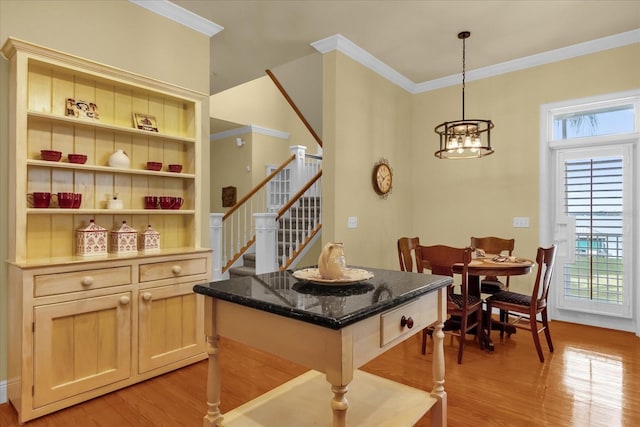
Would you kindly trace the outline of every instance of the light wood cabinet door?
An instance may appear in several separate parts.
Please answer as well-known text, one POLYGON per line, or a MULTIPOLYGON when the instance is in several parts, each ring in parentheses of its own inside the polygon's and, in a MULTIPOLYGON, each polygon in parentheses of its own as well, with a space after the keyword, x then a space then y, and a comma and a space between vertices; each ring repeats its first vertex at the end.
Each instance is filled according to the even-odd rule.
POLYGON ((131 292, 125 292, 117 294, 34 307, 35 328, 34 337, 34 389, 33 402, 35 408, 122 380, 127 380, 131 373, 131 292))
POLYGON ((204 297, 193 292, 194 282, 175 285, 147 289, 139 293, 138 307, 139 323, 139 374, 194 356, 202 354, 206 351, 203 320, 204 312, 204 297))

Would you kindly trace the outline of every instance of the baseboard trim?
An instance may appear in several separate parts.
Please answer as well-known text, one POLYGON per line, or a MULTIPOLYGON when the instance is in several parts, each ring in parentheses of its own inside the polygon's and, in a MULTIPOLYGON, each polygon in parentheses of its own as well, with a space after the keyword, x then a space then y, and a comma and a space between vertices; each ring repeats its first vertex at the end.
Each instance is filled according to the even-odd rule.
POLYGON ((7 401, 7 382, 6 380, 4 381, 0 381, 0 404, 6 403, 7 401))

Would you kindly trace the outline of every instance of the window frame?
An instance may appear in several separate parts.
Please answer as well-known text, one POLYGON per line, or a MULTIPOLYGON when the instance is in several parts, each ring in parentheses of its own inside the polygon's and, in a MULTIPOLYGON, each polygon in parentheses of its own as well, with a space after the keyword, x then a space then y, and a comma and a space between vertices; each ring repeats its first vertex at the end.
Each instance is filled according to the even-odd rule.
POLYGON ((542 245, 550 245, 555 239, 557 189, 555 185, 555 176, 558 150, 576 148, 603 147, 614 145, 627 144, 631 145, 631 192, 633 199, 633 233, 630 243, 633 249, 632 258, 626 262, 632 266, 631 276, 632 286, 630 297, 631 309, 631 318, 623 319, 610 316, 597 316, 585 313, 558 309, 553 298, 549 303, 549 314, 551 318, 572 322, 634 332, 640 337, 640 263, 640 222, 638 212, 640 212, 640 182, 638 169, 640 165, 640 89, 633 90, 540 105, 539 152, 539 238, 542 245), (553 140, 553 120, 556 115, 597 109, 631 103, 634 109, 634 132, 619 134, 574 138, 563 140, 553 140))

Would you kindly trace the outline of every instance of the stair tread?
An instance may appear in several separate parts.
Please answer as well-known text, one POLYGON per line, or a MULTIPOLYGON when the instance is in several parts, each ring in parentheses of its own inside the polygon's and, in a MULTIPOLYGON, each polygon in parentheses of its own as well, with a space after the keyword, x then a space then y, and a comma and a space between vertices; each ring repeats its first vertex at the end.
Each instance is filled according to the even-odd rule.
POLYGON ((240 266, 242 267, 234 267, 229 269, 229 273, 232 277, 233 275, 240 276, 250 276, 255 275, 256 270, 252 267, 240 266))

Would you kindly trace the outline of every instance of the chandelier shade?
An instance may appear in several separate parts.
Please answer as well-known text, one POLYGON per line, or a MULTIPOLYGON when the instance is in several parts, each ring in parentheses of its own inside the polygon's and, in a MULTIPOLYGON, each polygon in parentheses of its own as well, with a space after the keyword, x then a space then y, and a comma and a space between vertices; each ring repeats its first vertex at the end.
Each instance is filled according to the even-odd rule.
POLYGON ((491 143, 491 129, 495 126, 491 120, 477 119, 465 119, 465 91, 466 65, 465 61, 466 51, 465 40, 470 36, 470 32, 466 31, 458 33, 458 38, 463 40, 463 54, 462 61, 463 65, 462 78, 462 120, 449 121, 442 123, 435 127, 435 131, 439 136, 439 150, 434 153, 436 157, 443 159, 457 159, 478 158, 490 155, 494 153, 491 143))

